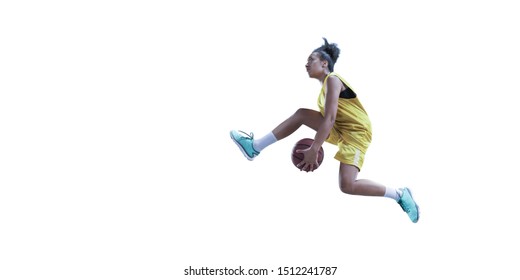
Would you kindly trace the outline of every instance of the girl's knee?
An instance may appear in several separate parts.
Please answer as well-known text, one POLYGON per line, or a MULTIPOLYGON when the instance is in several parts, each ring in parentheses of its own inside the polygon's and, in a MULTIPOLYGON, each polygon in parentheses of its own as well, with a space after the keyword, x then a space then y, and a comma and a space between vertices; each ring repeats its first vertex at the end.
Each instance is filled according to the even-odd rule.
POLYGON ((340 189, 343 193, 350 194, 355 194, 354 182, 347 181, 344 181, 340 182, 340 189))
POLYGON ((304 117, 306 114, 308 110, 309 109, 302 108, 298 108, 300 109, 297 109, 295 113, 293 115, 297 117, 304 117))
POLYGON ((357 187, 356 182, 358 171, 357 167, 356 167, 352 165, 345 164, 341 163, 343 164, 340 164, 339 185, 341 191, 347 194, 356 194, 357 192, 357 187))

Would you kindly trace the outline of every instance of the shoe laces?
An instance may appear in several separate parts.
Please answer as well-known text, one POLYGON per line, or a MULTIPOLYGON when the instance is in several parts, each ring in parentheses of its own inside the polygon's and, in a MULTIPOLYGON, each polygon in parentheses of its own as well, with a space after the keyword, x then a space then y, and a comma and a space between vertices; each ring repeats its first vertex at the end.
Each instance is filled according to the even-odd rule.
POLYGON ((253 134, 252 132, 249 134, 241 130, 237 130, 241 133, 247 136, 239 136, 243 139, 249 139, 253 140, 254 135, 253 134))

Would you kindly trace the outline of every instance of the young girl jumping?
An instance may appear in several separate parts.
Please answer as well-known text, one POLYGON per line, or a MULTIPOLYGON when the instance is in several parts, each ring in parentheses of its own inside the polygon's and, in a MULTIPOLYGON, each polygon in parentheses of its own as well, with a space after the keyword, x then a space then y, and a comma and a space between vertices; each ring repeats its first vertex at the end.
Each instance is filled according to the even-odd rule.
POLYGON ((230 136, 248 160, 254 160, 264 148, 292 134, 303 124, 316 131, 313 144, 307 149, 300 151, 305 157, 297 167, 306 172, 315 170, 318 166, 317 158, 319 149, 325 141, 339 147, 334 159, 339 160, 339 184, 342 192, 352 195, 375 196, 384 196, 395 200, 407 214, 411 221, 415 223, 419 220, 419 208, 413 197, 409 188, 394 189, 366 179, 356 179, 362 167, 365 154, 371 142, 372 134, 370 120, 357 95, 340 75, 334 72, 334 66, 341 52, 336 43, 330 44, 324 37, 324 44, 312 52, 308 58, 305 66, 309 77, 319 80, 322 85, 318 100, 319 111, 301 108, 266 135, 258 139, 253 139, 253 133, 247 134, 242 131, 232 130, 230 136))

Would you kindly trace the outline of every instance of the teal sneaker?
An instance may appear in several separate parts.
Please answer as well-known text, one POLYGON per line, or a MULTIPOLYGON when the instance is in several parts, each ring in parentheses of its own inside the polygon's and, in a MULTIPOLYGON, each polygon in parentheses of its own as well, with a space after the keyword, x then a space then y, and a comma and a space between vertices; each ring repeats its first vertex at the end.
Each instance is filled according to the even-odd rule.
POLYGON ((254 149, 253 144, 253 133, 249 134, 246 133, 242 131, 231 130, 230 133, 231 138, 237 145, 240 149, 243 154, 248 160, 252 161, 255 157, 259 155, 259 152, 254 149))
POLYGON ((410 189, 406 188, 402 188, 399 190, 403 193, 398 201, 398 203, 401 207, 407 214, 413 223, 417 223, 419 219, 419 207, 413 198, 410 189))

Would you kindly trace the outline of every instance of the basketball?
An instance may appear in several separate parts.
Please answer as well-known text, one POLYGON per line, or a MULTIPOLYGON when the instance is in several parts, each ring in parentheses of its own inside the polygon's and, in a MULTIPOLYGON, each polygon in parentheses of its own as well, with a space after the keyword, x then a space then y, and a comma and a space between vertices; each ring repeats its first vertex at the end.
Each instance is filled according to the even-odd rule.
MULTIPOLYGON (((298 153, 295 151, 306 149, 310 147, 314 141, 314 139, 306 138, 304 138, 295 143, 295 144, 292 150, 292 154, 291 156, 294 166, 296 166, 302 161, 304 157, 302 153, 298 153)), ((323 161, 324 157, 324 151, 323 147, 320 147, 320 149, 318 153, 318 167, 315 168, 315 170, 320 166, 323 161)))

